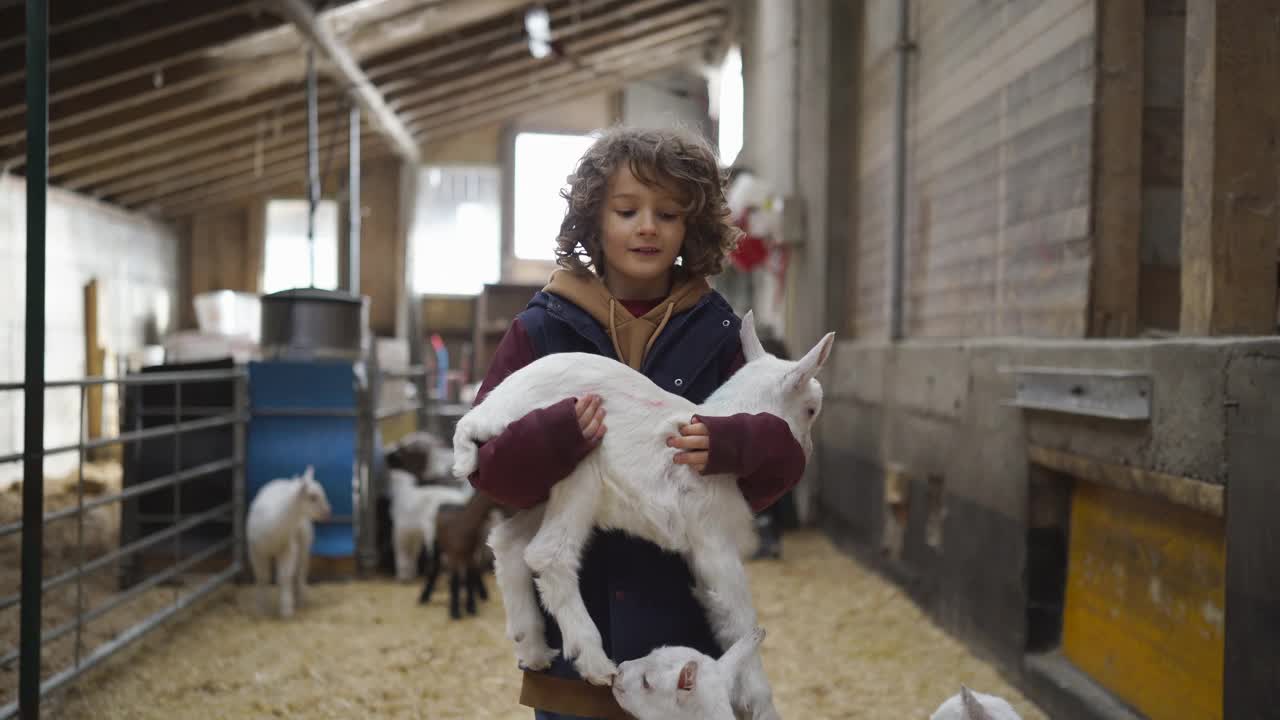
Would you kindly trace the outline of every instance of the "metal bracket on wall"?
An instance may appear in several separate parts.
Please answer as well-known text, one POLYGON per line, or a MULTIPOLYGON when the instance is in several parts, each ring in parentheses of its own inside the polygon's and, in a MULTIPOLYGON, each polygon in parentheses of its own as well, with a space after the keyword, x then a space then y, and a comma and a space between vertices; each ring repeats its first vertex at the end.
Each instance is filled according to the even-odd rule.
POLYGON ((1017 381, 1015 399, 1004 401, 1005 405, 1023 408, 1130 421, 1149 420, 1151 416, 1152 382, 1149 375, 1140 371, 1084 369, 1041 367, 1011 367, 1001 369, 1002 373, 1014 375, 1017 381))

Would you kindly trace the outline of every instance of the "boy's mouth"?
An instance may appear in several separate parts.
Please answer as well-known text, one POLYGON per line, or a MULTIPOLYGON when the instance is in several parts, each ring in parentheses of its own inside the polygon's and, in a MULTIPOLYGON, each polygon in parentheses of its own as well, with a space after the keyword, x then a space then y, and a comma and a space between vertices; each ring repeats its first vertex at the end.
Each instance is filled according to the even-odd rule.
POLYGON ((659 248, 650 246, 644 246, 646 247, 632 248, 631 251, 632 252, 644 255, 656 255, 660 252, 659 248))

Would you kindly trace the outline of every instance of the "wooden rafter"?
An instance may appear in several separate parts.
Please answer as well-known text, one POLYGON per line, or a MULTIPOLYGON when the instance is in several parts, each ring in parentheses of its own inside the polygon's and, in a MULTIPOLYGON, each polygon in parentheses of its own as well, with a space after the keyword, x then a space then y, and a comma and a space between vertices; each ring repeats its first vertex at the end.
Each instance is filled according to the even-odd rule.
POLYGON ((582 53, 575 49, 573 55, 582 66, 563 61, 535 71, 521 69, 490 77, 478 84, 472 82, 470 78, 463 78, 458 85, 437 87, 419 96, 425 98, 425 102, 404 103, 402 109, 416 127, 426 117, 490 99, 505 93, 567 77, 590 79, 592 65, 649 52, 667 43, 675 43, 694 37, 699 43, 709 39, 709 33, 723 24, 723 17, 709 16, 696 21, 682 22, 662 32, 638 36, 626 42, 617 42, 617 38, 591 42, 594 52, 582 53))
POLYGON ((416 143, 400 118, 387 104, 381 93, 370 81, 352 54, 330 29, 303 0, 277 0, 278 5, 299 31, 313 43, 318 51, 334 64, 340 77, 345 81, 353 95, 370 116, 371 121, 383 133, 399 155, 411 162, 416 162, 420 154, 416 143))
POLYGON ((487 102, 471 104, 415 122, 414 131, 430 140, 463 129, 509 118, 520 113, 545 106, 544 100, 555 97, 557 101, 619 86, 626 80, 678 64, 695 54, 715 37, 708 33, 662 51, 652 59, 627 62, 615 62, 613 72, 602 74, 595 69, 583 70, 544 85, 528 87, 521 91, 498 96, 487 102))
MULTIPOLYGON (((615 89, 629 80, 684 63, 699 55, 699 51, 714 36, 709 35, 696 41, 660 50, 647 59, 620 66, 616 72, 584 82, 579 79, 502 98, 484 106, 465 110, 423 129, 432 139, 443 138, 485 125, 496 123, 528 111, 551 106, 574 98, 615 89)), ((181 216, 205 207, 233 202, 241 198, 295 182, 300 175, 302 165, 295 162, 286 167, 278 167, 267 176, 249 185, 230 181, 198 190, 156 205, 168 216, 181 216)))

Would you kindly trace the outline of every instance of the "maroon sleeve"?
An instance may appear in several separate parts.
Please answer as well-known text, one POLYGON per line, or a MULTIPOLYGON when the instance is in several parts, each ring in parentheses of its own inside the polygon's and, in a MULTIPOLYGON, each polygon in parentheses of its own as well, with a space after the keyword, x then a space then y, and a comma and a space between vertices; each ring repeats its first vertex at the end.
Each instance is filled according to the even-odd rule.
MULTIPOLYGON (((509 424, 503 432, 485 443, 479 449, 477 470, 469 477, 473 487, 501 504, 522 509, 534 506, 546 500, 553 485, 571 473, 578 463, 595 445, 581 433, 575 410, 576 398, 569 397, 550 406, 536 410, 509 424)), ((496 349, 495 354, 477 395, 477 405, 506 377, 536 359, 532 345, 520 321, 516 319, 496 349)))
POLYGON ((806 462, 803 451, 784 420, 770 413, 740 414, 722 417, 697 416, 697 420, 707 425, 710 441, 710 448, 706 473, 727 473, 739 476, 739 488, 755 513, 767 508, 798 483, 804 470, 806 462))

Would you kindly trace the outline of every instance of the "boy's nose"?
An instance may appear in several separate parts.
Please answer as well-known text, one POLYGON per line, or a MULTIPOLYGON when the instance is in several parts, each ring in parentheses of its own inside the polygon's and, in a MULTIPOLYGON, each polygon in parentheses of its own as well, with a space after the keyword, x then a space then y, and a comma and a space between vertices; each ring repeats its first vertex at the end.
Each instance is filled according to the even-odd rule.
POLYGON ((651 235, 656 233, 656 224, 652 213, 642 212, 640 215, 640 223, 638 229, 639 234, 651 235))

